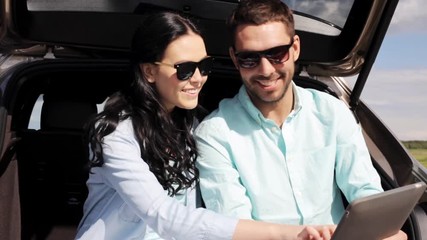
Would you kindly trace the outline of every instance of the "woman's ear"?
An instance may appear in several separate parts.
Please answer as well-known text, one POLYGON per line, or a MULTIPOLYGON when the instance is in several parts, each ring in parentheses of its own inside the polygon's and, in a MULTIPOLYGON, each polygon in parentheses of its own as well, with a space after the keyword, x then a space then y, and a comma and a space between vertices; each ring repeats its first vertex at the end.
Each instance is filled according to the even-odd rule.
POLYGON ((155 68, 154 64, 148 63, 143 63, 139 65, 140 70, 143 76, 145 76, 145 80, 146 78, 148 82, 153 83, 155 82, 155 72, 156 68, 155 68))

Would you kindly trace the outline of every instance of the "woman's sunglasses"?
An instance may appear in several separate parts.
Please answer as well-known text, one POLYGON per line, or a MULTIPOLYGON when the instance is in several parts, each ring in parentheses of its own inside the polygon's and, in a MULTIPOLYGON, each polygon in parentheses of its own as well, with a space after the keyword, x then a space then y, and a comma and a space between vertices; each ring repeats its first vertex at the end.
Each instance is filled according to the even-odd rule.
POLYGON ((159 62, 154 62, 154 64, 168 66, 177 69, 177 78, 182 81, 188 80, 189 79, 193 76, 196 69, 197 67, 199 70, 201 75, 203 76, 207 76, 211 71, 213 64, 214 58, 212 57, 207 57, 205 58, 199 62, 185 62, 177 64, 171 64, 159 62))
POLYGON ((249 69, 257 67, 260 63, 262 57, 264 57, 272 64, 279 64, 284 62, 289 59, 289 50, 293 43, 293 37, 291 43, 286 45, 277 46, 263 51, 248 51, 236 52, 235 55, 237 59, 238 63, 241 68, 249 69))

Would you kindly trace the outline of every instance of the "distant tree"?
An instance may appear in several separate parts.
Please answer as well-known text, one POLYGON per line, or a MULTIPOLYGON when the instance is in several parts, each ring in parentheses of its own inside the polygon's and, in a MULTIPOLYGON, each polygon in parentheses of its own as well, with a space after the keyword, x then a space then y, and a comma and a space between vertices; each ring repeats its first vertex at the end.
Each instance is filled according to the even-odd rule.
POLYGON ((409 149, 427 149, 427 141, 404 141, 402 142, 405 147, 409 149))

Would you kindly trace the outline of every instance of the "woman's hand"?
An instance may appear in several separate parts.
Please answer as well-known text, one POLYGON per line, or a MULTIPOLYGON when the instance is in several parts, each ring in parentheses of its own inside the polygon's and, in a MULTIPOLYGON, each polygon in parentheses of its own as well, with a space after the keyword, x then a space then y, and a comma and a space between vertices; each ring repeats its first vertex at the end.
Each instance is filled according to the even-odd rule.
POLYGON ((323 226, 307 226, 298 234, 297 239, 298 240, 330 240, 332 235, 336 229, 336 225, 325 225, 323 226))
POLYGON ((394 235, 384 239, 385 240, 406 240, 408 239, 406 233, 402 232, 404 231, 399 231, 398 233, 394 235))

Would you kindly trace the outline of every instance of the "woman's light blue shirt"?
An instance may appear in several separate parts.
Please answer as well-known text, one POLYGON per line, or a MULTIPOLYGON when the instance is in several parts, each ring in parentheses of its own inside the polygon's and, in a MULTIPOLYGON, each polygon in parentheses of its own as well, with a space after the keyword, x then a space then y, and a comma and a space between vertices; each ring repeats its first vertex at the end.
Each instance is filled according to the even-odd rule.
POLYGON ((196 207, 195 189, 189 189, 175 198, 169 197, 141 157, 141 150, 135 137, 131 121, 129 119, 119 123, 117 129, 112 133, 104 138, 103 153, 105 164, 101 167, 92 168, 87 184, 89 190, 89 194, 84 206, 84 215, 78 228, 77 239, 110 239, 114 240, 123 239, 158 239, 157 233, 163 239, 176 239, 189 240, 210 239, 214 240, 221 239, 231 239, 238 220, 236 219, 219 215, 211 211, 196 207))
POLYGON ((323 92, 300 88, 293 84, 293 90, 295 94, 294 108, 281 127, 271 120, 265 118, 250 100, 244 86, 234 98, 221 101, 218 109, 207 117, 198 127, 195 132, 200 156, 197 161, 201 176, 201 188, 206 207, 215 211, 237 217, 289 224, 331 224, 339 221, 344 212, 340 189, 349 201, 383 191, 381 185, 379 175, 373 167, 360 127, 352 114, 343 102, 323 92))

